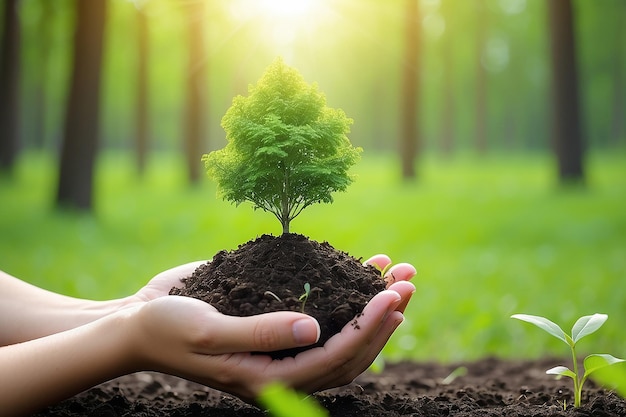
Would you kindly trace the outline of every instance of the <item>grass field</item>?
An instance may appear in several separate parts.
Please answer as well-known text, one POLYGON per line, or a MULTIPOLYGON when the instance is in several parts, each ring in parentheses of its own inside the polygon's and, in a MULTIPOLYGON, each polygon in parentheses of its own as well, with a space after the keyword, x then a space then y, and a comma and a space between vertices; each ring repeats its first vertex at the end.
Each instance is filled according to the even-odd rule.
MULTIPOLYGON (((566 355, 565 345, 536 328, 510 319, 511 314, 524 313, 548 316, 568 331, 577 317, 599 311, 610 315, 602 330, 580 343, 580 352, 607 352, 626 358, 626 185, 626 154, 592 155, 588 162, 587 187, 557 187, 551 158, 542 155, 474 157, 459 157, 449 160, 426 158, 419 167, 420 180, 414 184, 400 181, 394 159, 387 156, 365 156, 354 171, 359 177, 346 193, 337 194, 334 204, 309 207, 292 224, 292 230, 364 258, 381 251, 396 261, 412 262, 418 269, 417 292, 407 312, 407 319, 384 350, 389 358, 437 359, 442 361, 467 360, 488 355, 532 357, 545 354, 566 355)), ((133 292, 157 272, 190 260, 207 259, 221 249, 233 249, 259 234, 280 232, 280 224, 270 215, 243 205, 237 208, 216 198, 214 185, 207 179, 194 188, 186 185, 183 162, 166 155, 155 155, 144 179, 137 178, 128 155, 107 153, 98 165, 96 184, 96 207, 94 215, 58 212, 52 208, 57 172, 50 154, 24 154, 13 177, 0 177, 0 268, 29 282, 70 295, 99 299, 121 296, 133 292)))

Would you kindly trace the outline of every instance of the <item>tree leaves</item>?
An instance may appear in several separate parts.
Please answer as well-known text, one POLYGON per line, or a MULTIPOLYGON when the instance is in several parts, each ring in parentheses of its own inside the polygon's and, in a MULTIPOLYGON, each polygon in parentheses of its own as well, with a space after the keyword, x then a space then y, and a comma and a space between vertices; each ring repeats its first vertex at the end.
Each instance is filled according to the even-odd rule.
POLYGON ((227 200, 238 204, 244 201, 251 201, 255 207, 272 212, 283 223, 283 231, 288 230, 289 222, 307 206, 319 202, 332 203, 331 193, 345 190, 354 178, 348 174, 348 169, 359 160, 362 149, 353 147, 346 136, 352 122, 341 109, 326 108, 326 100, 315 84, 309 86, 295 69, 289 67, 279 58, 269 67, 256 85, 250 88, 248 97, 237 96, 221 121, 228 143, 224 149, 202 156, 208 173, 218 184, 218 194, 227 200))

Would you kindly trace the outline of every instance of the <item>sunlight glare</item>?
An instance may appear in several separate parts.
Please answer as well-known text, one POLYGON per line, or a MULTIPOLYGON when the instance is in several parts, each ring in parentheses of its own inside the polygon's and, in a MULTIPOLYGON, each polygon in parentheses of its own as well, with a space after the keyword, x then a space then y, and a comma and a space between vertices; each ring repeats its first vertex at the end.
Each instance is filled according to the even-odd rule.
POLYGON ((269 41, 275 45, 292 45, 300 35, 310 35, 321 24, 329 23, 330 17, 324 0, 240 0, 231 2, 231 9, 234 17, 243 21, 253 21, 257 22, 265 27, 264 31, 269 37, 269 41))
POLYGON ((231 2, 231 11, 236 18, 243 20, 248 20, 252 19, 265 21, 269 23, 276 22, 299 24, 312 17, 316 18, 323 2, 320 0, 240 0, 231 2))
POLYGON ((256 0, 256 6, 260 12, 268 18, 290 19, 306 17, 312 9, 315 0, 256 0))

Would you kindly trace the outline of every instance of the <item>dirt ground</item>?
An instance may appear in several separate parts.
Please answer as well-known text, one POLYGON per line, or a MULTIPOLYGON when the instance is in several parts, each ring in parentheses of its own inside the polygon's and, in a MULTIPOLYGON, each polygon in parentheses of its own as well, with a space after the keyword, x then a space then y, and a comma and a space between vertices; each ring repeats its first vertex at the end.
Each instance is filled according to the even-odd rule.
MULTIPOLYGON (((547 359, 536 361, 507 361, 490 358, 474 362, 446 365, 406 362, 387 365, 380 375, 366 372, 349 385, 315 394, 315 398, 333 417, 428 416, 484 417, 525 416, 529 417, 560 416, 626 416, 626 401, 614 393, 589 384, 585 386, 582 408, 572 408, 573 396, 570 380, 557 380, 545 374, 545 370, 564 361, 560 359, 547 359), (443 380, 461 365, 468 369, 466 374, 447 383, 443 380), (565 400, 567 410, 562 406, 565 400)), ((195 416, 253 417, 268 416, 266 412, 228 395, 188 381, 156 373, 137 373, 107 382, 43 411, 35 416, 96 416, 100 417, 131 416, 151 417, 162 416, 186 417, 195 416)), ((294 410, 294 416, 298 416, 298 410, 294 410)))

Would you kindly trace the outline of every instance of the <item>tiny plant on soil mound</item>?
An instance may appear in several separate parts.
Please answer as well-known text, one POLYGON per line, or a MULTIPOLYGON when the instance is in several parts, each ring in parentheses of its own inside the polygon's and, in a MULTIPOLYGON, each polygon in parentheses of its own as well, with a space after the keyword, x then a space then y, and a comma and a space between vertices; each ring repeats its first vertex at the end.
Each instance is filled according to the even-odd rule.
POLYGON ((283 233, 279 236, 263 235, 240 246, 234 251, 219 251, 209 263, 198 267, 182 288, 172 288, 171 294, 190 296, 206 301, 224 314, 246 316, 281 310, 297 311, 312 315, 320 323, 321 335, 316 345, 269 353, 276 358, 292 356, 303 350, 322 345, 351 321, 355 320, 354 328, 359 329, 356 317, 373 296, 386 287, 375 267, 363 266, 360 260, 335 249, 326 242, 320 243, 290 232, 290 222, 307 207, 315 203, 331 203, 333 192, 344 191, 354 178, 347 172, 360 158, 361 148, 352 146, 347 136, 352 120, 341 110, 327 107, 325 96, 319 92, 316 84, 309 85, 298 72, 278 58, 268 68, 256 85, 250 86, 248 96, 237 96, 222 119, 227 141, 226 146, 201 157, 209 176, 217 182, 218 196, 237 205, 248 201, 256 208, 272 213, 281 223, 283 233))
POLYGON ((592 315, 582 317, 577 320, 572 329, 571 335, 566 334, 558 325, 544 317, 524 314, 516 314, 510 317, 533 324, 566 343, 570 348, 572 356, 573 366, 573 371, 564 366, 557 366, 546 371, 546 373, 555 375, 564 376, 572 378, 574 385, 574 406, 578 408, 581 404, 582 389, 583 385, 591 373, 597 370, 619 362, 624 362, 623 359, 616 358, 608 354, 592 354, 586 357, 583 362, 584 368, 584 374, 580 373, 578 367, 578 361, 576 353, 576 343, 584 337, 594 332, 600 328, 609 317, 605 314, 601 314, 597 313, 592 315))

